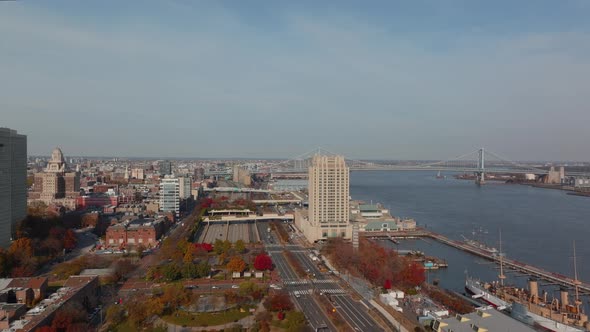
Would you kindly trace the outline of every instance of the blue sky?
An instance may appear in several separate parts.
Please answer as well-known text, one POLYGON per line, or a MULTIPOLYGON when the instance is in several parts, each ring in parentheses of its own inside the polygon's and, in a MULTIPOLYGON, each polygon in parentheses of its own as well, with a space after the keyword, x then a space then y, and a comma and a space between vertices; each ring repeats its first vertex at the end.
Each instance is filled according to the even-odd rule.
POLYGON ((48 154, 54 146, 61 146, 66 155, 91 155, 163 157, 292 157, 320 146, 353 158, 419 159, 444 159, 471 151, 481 146, 513 160, 590 160, 590 0, 535 1, 415 0, 411 1, 45 1, 0 2, 0 124, 28 135, 29 154, 48 154))

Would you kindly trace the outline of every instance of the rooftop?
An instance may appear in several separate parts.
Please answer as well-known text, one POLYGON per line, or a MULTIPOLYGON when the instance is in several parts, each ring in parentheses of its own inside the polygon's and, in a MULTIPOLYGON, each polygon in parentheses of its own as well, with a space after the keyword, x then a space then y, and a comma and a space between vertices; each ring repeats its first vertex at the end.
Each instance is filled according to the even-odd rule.
POLYGON ((532 328, 492 308, 479 308, 476 312, 465 315, 457 315, 453 317, 440 320, 434 323, 435 331, 444 332, 451 331, 455 332, 492 331, 530 332, 535 331, 532 328))

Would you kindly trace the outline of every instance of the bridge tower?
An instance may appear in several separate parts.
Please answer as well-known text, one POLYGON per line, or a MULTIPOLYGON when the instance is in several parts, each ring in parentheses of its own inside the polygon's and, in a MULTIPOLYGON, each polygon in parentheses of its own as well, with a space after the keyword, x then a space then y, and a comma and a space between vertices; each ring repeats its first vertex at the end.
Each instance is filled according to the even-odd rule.
POLYGON ((484 148, 480 148, 478 152, 478 171, 475 172, 476 178, 475 180, 477 185, 483 185, 485 182, 485 155, 484 148))

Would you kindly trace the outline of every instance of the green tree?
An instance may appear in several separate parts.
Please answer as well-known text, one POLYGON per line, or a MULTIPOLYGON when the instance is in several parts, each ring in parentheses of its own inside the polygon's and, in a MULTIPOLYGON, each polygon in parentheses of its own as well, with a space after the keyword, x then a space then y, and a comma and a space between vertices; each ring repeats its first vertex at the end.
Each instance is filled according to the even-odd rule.
POLYGON ((287 314, 286 319, 287 317, 286 327, 288 332, 299 332, 304 330, 306 321, 305 316, 302 312, 298 311, 292 311, 287 314))
POLYGON ((165 278, 169 281, 174 281, 180 279, 182 275, 181 267, 176 263, 166 264, 162 269, 162 273, 165 278))
POLYGON ((207 261, 206 260, 202 260, 197 266, 196 264, 197 273, 197 277, 204 277, 208 276, 211 270, 211 268, 207 261))
POLYGON ((245 250, 245 244, 243 240, 239 239, 240 240, 237 240, 235 244, 235 248, 238 253, 243 253, 245 250))
POLYGON ((225 240, 224 242, 223 240, 222 248, 223 246, 223 251, 224 253, 228 253, 231 250, 232 246, 231 242, 229 240, 225 240))
POLYGON ((191 262, 189 263, 184 263, 182 267, 182 277, 186 279, 190 279, 198 277, 198 270, 197 265, 196 265, 191 262))
POLYGON ((239 294, 242 296, 251 296, 251 295, 259 290, 259 288, 257 284, 251 281, 245 281, 239 284, 239 294))
POLYGON ((219 239, 216 239, 214 243, 214 250, 217 255, 224 253, 224 250, 223 241, 219 239))

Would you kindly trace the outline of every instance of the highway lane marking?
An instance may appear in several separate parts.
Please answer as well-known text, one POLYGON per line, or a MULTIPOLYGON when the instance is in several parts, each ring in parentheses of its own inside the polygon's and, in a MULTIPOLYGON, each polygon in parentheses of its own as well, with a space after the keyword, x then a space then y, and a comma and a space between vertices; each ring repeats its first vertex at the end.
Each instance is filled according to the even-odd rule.
MULTIPOLYGON (((348 308, 345 309, 342 305, 341 303, 339 306, 335 306, 335 308, 340 309, 342 309, 338 311, 341 312, 345 314, 349 319, 349 323, 353 323, 350 325, 353 325, 357 327, 357 328, 361 328, 357 321, 359 319, 355 316, 355 318, 354 318, 352 317, 351 316, 347 310, 348 308)), ((360 323, 364 326, 366 326, 361 320, 360 323)), ((363 329, 360 330, 364 331, 363 329)), ((354 316, 354 313, 352 313, 353 314, 354 316)))
POLYGON ((355 316, 356 317, 360 317, 360 320, 365 322, 367 323, 369 327, 376 327, 375 323, 370 320, 366 317, 367 313, 364 313, 359 310, 358 307, 356 307, 352 301, 352 299, 347 298, 349 297, 341 296, 343 297, 339 297, 342 301, 346 308, 350 310, 355 316))

